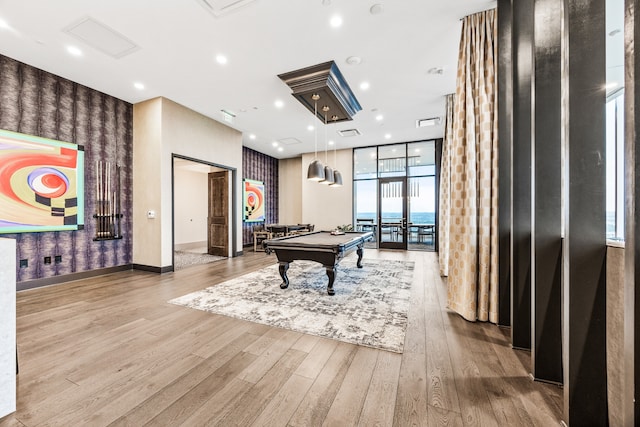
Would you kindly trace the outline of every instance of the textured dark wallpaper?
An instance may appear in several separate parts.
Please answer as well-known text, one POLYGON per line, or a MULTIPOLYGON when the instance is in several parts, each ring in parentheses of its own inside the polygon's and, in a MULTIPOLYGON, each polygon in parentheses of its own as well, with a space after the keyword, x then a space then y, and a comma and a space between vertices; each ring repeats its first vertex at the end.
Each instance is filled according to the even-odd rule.
MULTIPOLYGON (((278 223, 278 203, 279 199, 278 188, 278 159, 272 157, 262 153, 243 147, 243 178, 265 182, 265 208, 266 224, 278 223)), ((242 223, 243 232, 243 244, 253 244, 252 226, 260 223, 242 223)))
POLYGON ((17 268, 17 282, 128 264, 132 262, 132 129, 133 109, 131 104, 70 81, 0 55, 0 128, 7 130, 83 145, 85 152, 85 230, 0 235, 17 239, 17 260, 28 259, 28 268, 17 268), (95 164, 98 159, 121 165, 122 208, 123 218, 122 223, 123 239, 94 242, 95 232, 95 221, 92 217, 95 213, 95 164), (43 257, 62 255, 62 263, 45 265, 43 257))

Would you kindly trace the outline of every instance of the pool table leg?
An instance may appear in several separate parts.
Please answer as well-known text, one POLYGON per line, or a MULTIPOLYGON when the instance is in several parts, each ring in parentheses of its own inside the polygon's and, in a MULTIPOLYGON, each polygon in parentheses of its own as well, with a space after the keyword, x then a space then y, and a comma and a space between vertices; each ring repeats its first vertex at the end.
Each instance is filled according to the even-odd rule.
POLYGON ((286 274, 287 271, 289 267, 289 262, 279 262, 279 272, 283 281, 280 286, 281 289, 285 289, 288 288, 289 284, 289 280, 286 274))
POLYGON ((334 295, 335 293, 333 286, 335 279, 336 274, 336 270, 335 266, 325 266, 327 275, 329 280, 328 284, 327 291, 329 295, 334 295))
POLYGON ((358 246, 357 251, 358 258, 357 263, 357 267, 359 268, 363 268, 361 261, 362 261, 363 255, 363 248, 362 246, 358 246))

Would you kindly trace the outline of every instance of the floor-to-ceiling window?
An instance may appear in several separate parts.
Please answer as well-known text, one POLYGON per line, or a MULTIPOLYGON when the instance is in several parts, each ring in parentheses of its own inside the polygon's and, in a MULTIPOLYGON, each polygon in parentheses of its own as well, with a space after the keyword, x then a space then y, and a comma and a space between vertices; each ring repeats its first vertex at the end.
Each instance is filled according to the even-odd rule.
POLYGON ((386 145, 354 149, 353 155, 354 163, 354 223, 357 229, 371 231, 376 234, 377 243, 380 247, 395 248, 406 248, 414 250, 435 250, 436 230, 436 145, 434 140, 386 145))
POLYGON ((624 0, 606 0, 606 7, 606 66, 606 91, 607 95, 606 106, 606 233, 606 239, 624 241, 625 206, 624 199, 624 36, 623 32, 624 22, 624 0))

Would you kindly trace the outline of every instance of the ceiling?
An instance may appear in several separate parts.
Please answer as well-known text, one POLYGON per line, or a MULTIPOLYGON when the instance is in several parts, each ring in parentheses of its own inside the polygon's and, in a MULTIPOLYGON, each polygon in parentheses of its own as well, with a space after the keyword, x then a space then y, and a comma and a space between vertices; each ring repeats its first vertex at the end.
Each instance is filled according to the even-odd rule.
POLYGON ((380 0, 250 0, 219 16, 209 12, 207 4, 233 4, 234 0, 64 0, 0 0, 0 53, 132 103, 163 96, 241 131, 244 145, 277 158, 287 158, 314 151, 316 132, 320 151, 324 149, 325 141, 333 141, 341 148, 420 140, 443 136, 443 122, 436 126, 416 128, 416 120, 444 116, 444 95, 454 91, 461 17, 496 6, 495 1, 475 0, 406 0, 385 2, 380 0), (352 121, 325 126, 292 96, 289 88, 276 75, 331 60, 335 61, 363 108, 352 121), (108 54, 96 47, 95 31, 90 42, 64 31, 89 18, 125 37, 110 47, 123 49, 121 54, 108 54), (361 136, 341 137, 336 131, 353 128, 360 130, 361 136), (330 23, 334 16, 342 17, 342 25, 334 28, 330 23), (71 45, 83 52, 77 57, 67 52, 71 45), (349 64, 346 59, 354 55, 361 59, 358 65, 349 64), (234 115, 232 123, 226 123, 222 109, 234 115), (217 55, 226 56, 226 64, 217 63, 217 55), (144 89, 134 88, 135 82, 144 85, 144 89), (368 81, 368 90, 359 86, 368 81))

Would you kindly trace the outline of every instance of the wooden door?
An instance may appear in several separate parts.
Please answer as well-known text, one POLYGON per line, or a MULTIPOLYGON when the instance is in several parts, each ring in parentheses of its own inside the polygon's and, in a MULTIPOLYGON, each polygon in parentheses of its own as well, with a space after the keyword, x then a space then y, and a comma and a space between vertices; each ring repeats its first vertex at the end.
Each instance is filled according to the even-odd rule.
POLYGON ((229 175, 226 170, 221 172, 212 172, 208 174, 208 253, 212 255, 224 256, 227 257, 229 249, 229 175))

